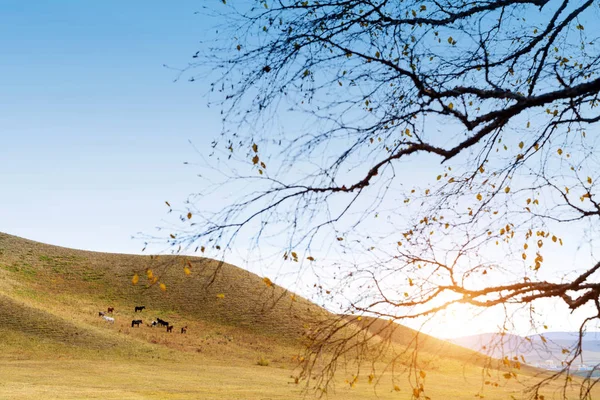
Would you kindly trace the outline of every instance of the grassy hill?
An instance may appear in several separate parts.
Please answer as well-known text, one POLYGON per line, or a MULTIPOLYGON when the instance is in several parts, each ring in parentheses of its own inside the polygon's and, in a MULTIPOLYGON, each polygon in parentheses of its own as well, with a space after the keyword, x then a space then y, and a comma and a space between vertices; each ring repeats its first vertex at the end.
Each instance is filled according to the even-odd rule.
MULTIPOLYGON (((489 359, 476 352, 419 333, 403 326, 372 318, 350 321, 349 317, 334 315, 306 300, 245 270, 207 258, 164 256, 157 257, 90 252, 52 246, 0 233, 0 338, 0 351, 8 362, 0 366, 0 398, 208 398, 252 399, 257 398, 298 398, 302 387, 313 388, 312 379, 305 386, 295 385, 296 367, 306 341, 305 333, 325 324, 349 324, 338 333, 350 337, 358 332, 369 341, 371 355, 381 348, 380 360, 373 362, 363 357, 361 367, 352 359, 337 369, 334 381, 340 399, 367 398, 377 393, 378 398, 410 398, 416 379, 409 367, 427 370, 428 393, 448 398, 467 399, 482 391, 482 377, 489 359), (175 325, 174 333, 145 325, 158 317, 175 325), (106 323, 97 313, 114 306, 115 325, 106 323), (143 327, 131 327, 131 319, 143 319, 143 327), (133 311, 138 304, 147 307, 140 314, 133 311), (135 273, 141 278, 135 286, 130 282, 135 273), (188 334, 178 333, 181 326, 188 326, 188 334), (418 349, 419 361, 414 363, 415 350, 418 349), (166 285, 166 291, 159 289, 160 282, 166 285)), ((501 378, 511 367, 486 372, 487 390, 497 393, 486 398, 502 398, 518 393, 525 381, 538 372, 531 370, 519 370, 519 380, 501 378)))
MULTIPOLYGON (((133 319, 142 318, 148 323, 157 317, 167 320, 177 328, 186 325, 205 331, 218 327, 224 331, 235 331, 239 335, 263 337, 285 344, 295 345, 309 325, 337 317, 314 304, 245 270, 207 258, 192 257, 124 255, 75 250, 48 245, 0 233, 0 269, 12 287, 12 298, 28 302, 28 306, 13 307, 13 316, 2 325, 6 328, 21 320, 17 315, 25 312, 23 307, 37 310, 32 320, 54 320, 63 316, 70 324, 76 315, 79 320, 93 321, 96 325, 105 323, 96 316, 98 311, 106 311, 107 307, 115 307, 116 324, 125 326, 133 319), (137 273, 141 278, 137 285, 131 284, 131 277, 137 273), (147 308, 141 313, 133 312, 136 305, 143 305, 147 308), (156 282, 147 279, 147 270, 151 270, 156 282), (184 266, 192 270, 189 275, 184 274, 184 266), (166 291, 160 290, 159 283, 166 284, 166 291)), ((384 339, 389 337, 399 345, 408 346, 417 332, 399 325, 388 326, 366 318, 360 325, 384 339)), ((471 357, 476 353, 430 337, 420 334, 423 350, 438 354, 445 351, 461 358, 471 357)), ((20 321, 14 330, 28 330, 20 321)))

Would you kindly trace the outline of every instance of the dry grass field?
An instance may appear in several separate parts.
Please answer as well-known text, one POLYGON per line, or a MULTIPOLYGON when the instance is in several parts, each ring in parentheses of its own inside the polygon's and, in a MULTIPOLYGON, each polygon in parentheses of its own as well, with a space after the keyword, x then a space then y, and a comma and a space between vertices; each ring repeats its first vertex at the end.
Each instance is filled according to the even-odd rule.
MULTIPOLYGON (((310 321, 332 317, 325 310, 275 285, 266 284, 262 278, 230 265, 203 258, 149 257, 86 252, 46 245, 0 233, 0 399, 291 399, 315 396, 315 392, 304 393, 305 384, 294 382, 297 355, 301 349, 301 336, 310 321), (174 326, 173 333, 146 325, 158 317, 168 321, 174 326), (97 313, 114 306, 115 324, 106 323, 97 313), (159 280, 153 285, 148 285, 147 269, 159 280), (131 319, 143 319, 142 327, 131 327, 131 319), (140 275, 139 284, 131 285, 131 277, 136 273, 140 275), (147 307, 141 312, 133 312, 137 304, 147 307), (158 282, 166 284, 166 292, 159 289, 158 282), (187 334, 179 333, 182 326, 188 326, 187 334), (191 270, 190 276, 183 273, 186 266, 191 270)), ((539 371, 526 368, 519 370, 516 378, 504 379, 505 369, 485 375, 482 366, 486 359, 481 355, 423 334, 420 343, 421 369, 426 371, 425 394, 434 399, 472 399, 479 393, 487 399, 523 398, 522 391, 539 371)), ((335 399, 411 399, 410 371, 402 370, 409 360, 401 360, 395 374, 385 369, 386 363, 364 364, 354 385, 355 364, 338 368, 334 384, 326 396, 335 399), (374 368, 377 373, 372 382, 367 378, 374 368)), ((383 322, 376 321, 367 327, 401 351, 411 346, 415 332, 398 324, 393 331, 384 329, 383 322)), ((556 387, 545 394, 547 399, 552 398, 556 387)), ((574 387, 571 398, 577 398, 574 387)))

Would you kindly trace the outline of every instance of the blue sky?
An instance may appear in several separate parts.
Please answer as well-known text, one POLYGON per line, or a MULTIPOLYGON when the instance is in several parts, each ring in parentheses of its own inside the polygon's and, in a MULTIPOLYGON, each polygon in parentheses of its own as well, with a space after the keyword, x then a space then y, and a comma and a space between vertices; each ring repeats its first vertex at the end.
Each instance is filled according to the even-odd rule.
POLYGON ((52 244, 84 249, 115 252, 140 252, 142 243, 129 239, 137 231, 152 232, 165 215, 164 200, 181 200, 194 189, 195 171, 182 163, 195 156, 188 139, 202 146, 219 132, 218 118, 207 110, 203 86, 185 81, 173 82, 178 72, 163 66, 185 67, 208 28, 206 17, 193 13, 200 8, 198 2, 108 1, 94 3, 77 1, 41 2, 3 1, 0 5, 0 108, 0 231, 52 244))
POLYGON ((0 183, 0 231, 47 243, 74 248, 110 252, 139 253, 143 246, 141 241, 130 239, 136 232, 153 233, 156 226, 165 225, 166 212, 165 199, 178 204, 199 187, 198 168, 182 164, 198 156, 187 141, 191 139, 202 152, 221 129, 219 115, 206 107, 204 82, 175 81, 178 68, 185 67, 210 31, 210 20, 199 12, 202 2, 116 1, 91 2, 83 1, 21 1, 3 0, 0 4, 0 183))

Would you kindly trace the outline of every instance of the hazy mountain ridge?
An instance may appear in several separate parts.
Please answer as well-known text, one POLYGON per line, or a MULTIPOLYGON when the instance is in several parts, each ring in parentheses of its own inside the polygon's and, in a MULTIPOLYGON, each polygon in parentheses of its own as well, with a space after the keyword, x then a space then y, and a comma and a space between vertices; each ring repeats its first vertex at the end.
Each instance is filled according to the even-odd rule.
MULTIPOLYGON (((487 354, 495 358, 502 358, 506 356, 510 358, 517 356, 525 358, 527 364, 551 369, 559 367, 570 355, 577 344, 579 332, 546 332, 541 334, 531 335, 526 337, 509 334, 490 333, 467 336, 448 340, 451 342, 464 347, 487 354)), ((600 332, 587 332, 583 334, 582 347, 582 354, 574 363, 576 367, 584 369, 600 363, 600 332)))

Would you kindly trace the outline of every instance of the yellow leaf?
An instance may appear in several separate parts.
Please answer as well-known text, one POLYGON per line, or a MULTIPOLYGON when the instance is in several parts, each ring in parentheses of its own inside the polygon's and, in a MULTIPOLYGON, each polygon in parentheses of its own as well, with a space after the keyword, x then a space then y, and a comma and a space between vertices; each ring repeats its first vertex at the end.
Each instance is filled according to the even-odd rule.
POLYGON ((479 171, 480 173, 484 173, 485 170, 483 166, 480 166, 479 171))
POLYGON ((482 195, 481 194, 477 194, 476 199, 477 197, 477 200, 481 201, 482 199, 482 195))
POLYGON ((253 144, 252 147, 252 149, 256 154, 258 150, 258 148, 257 144, 253 144))
POLYGON ((509 193, 510 191, 510 187, 507 186, 505 189, 505 193, 509 193))
POLYGON ((193 218, 192 217, 192 213, 190 212, 188 212, 187 217, 189 219, 193 218))
POLYGON ((311 256, 309 256, 308 255, 307 260, 311 261, 315 261, 315 258, 311 256))
POLYGON ((587 177, 587 180, 588 184, 592 184, 592 178, 591 177, 587 177))
POLYGON ((522 149, 524 147, 524 143, 522 140, 519 144, 519 148, 522 149))
POLYGON ((270 287, 274 285, 273 284, 271 280, 268 277, 264 277, 263 279, 263 283, 264 282, 266 286, 270 287))
POLYGON ((191 274, 191 270, 186 266, 185 268, 184 266, 184 272, 186 275, 190 275, 191 274))
POLYGON ((426 372, 422 370, 421 369, 420 373, 419 373, 421 378, 424 379, 426 376, 426 372))
POLYGON ((132 279, 132 284, 135 285, 139 282, 139 278, 138 274, 135 274, 132 279))
POLYGON ((297 253, 295 252, 291 252, 292 257, 294 258, 298 258, 297 253))
POLYGON ((527 256, 526 253, 522 253, 522 256, 523 260, 526 260, 527 256))
POLYGON ((222 293, 220 293, 215 296, 220 299, 224 299, 225 297, 226 296, 222 293))
POLYGON ((562 155, 563 151, 563 150, 559 148, 557 151, 558 155, 562 155))
POLYGON ((170 236, 173 240, 174 239, 177 237, 173 234, 170 234, 170 236))
POLYGON ((452 110, 454 106, 452 102, 448 104, 448 108, 451 110, 452 110))
POLYGON ((259 160, 259 159, 258 155, 255 155, 252 159, 252 161, 254 165, 258 164, 259 160))
POLYGON ((394 386, 394 391, 400 392, 399 391, 401 390, 399 386, 395 385, 394 386))
POLYGON ((440 180, 442 176, 440 175, 438 175, 436 179, 439 180, 440 180))

